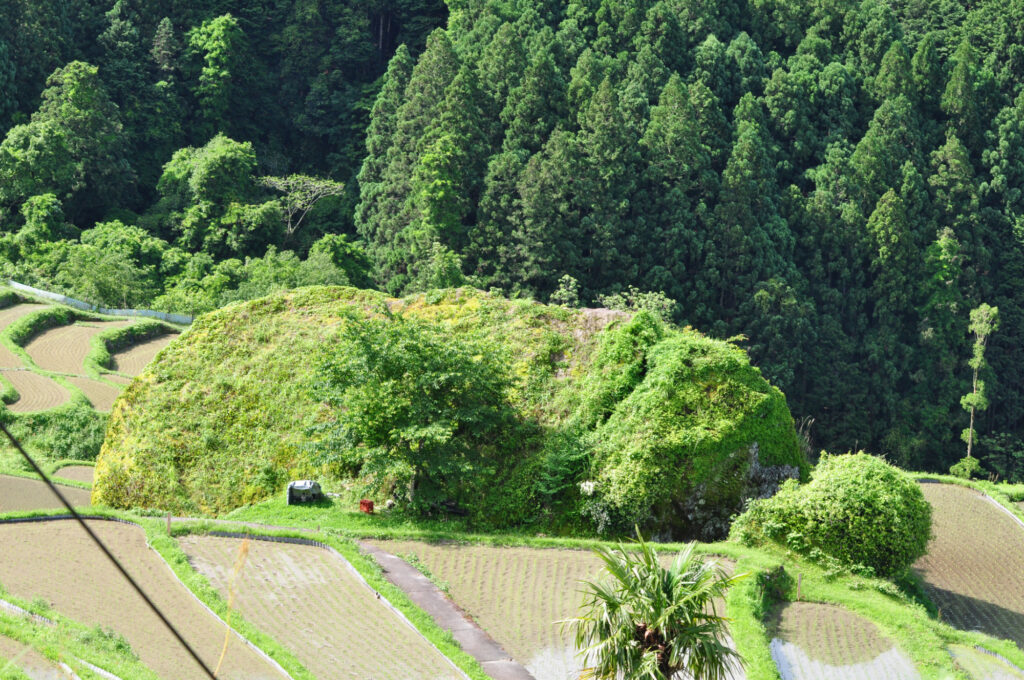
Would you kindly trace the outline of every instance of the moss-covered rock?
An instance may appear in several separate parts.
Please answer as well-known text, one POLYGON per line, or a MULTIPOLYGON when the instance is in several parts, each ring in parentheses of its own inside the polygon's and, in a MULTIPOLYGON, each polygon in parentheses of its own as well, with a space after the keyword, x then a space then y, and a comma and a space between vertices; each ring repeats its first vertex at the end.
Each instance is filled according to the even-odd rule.
POLYGON ((186 512, 219 513, 278 492, 290 479, 339 471, 318 466, 308 447, 313 426, 332 418, 329 408, 313 399, 318 354, 350 319, 404 315, 435 325, 447 338, 472 338, 475 347, 488 347, 507 374, 509 400, 519 424, 488 489, 470 510, 481 521, 494 525, 537 522, 552 526, 580 526, 583 515, 605 530, 631 530, 633 523, 681 537, 738 509, 744 497, 758 494, 755 471, 771 466, 795 472, 806 467, 783 395, 764 380, 742 350, 691 331, 668 327, 646 313, 632 315, 606 310, 571 310, 464 289, 428 293, 399 300, 357 289, 316 287, 283 293, 220 310, 202 317, 129 387, 115 405, 98 465, 93 501, 118 506, 146 506, 186 512))

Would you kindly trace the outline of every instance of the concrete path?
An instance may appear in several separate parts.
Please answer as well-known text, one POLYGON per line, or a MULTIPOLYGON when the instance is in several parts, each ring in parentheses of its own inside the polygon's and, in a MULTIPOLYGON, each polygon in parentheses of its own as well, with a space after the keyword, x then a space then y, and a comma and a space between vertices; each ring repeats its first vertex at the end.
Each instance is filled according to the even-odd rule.
POLYGON ((388 581, 402 589, 416 605, 431 615, 439 626, 451 632, 464 651, 476 658, 488 675, 495 680, 536 680, 522 665, 515 661, 485 632, 478 626, 424 575, 405 561, 372 545, 357 540, 360 550, 376 559, 388 581))

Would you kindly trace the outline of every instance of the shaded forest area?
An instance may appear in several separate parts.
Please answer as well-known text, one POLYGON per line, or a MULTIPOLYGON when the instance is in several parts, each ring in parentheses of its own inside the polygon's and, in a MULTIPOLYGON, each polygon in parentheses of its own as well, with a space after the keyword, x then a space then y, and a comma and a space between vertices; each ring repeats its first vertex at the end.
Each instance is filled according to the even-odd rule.
POLYGON ((960 433, 969 423, 960 399, 972 389, 970 310, 984 303, 998 307, 1000 324, 988 343, 984 376, 989 407, 978 414, 974 448, 986 470, 1014 480, 1024 477, 1024 370, 1019 342, 1024 321, 1024 1, 797 2, 781 0, 448 0, 279 0, 273 1, 81 0, 46 3, 12 0, 0 21, 0 257, 6 274, 93 298, 195 313, 290 285, 345 282, 401 293, 463 283, 543 300, 585 304, 635 301, 637 291, 659 291, 675 302, 670 316, 719 338, 737 337, 767 378, 781 388, 816 448, 877 450, 905 467, 944 470, 964 454, 960 433))

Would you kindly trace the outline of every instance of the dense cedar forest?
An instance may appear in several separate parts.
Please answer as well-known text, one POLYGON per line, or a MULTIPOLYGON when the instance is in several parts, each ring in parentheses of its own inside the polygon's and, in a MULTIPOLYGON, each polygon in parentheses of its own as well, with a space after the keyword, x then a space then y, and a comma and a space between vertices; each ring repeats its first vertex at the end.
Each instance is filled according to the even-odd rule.
POLYGON ((963 455, 968 414, 960 399, 972 389, 970 310, 984 303, 999 307, 999 325, 989 339, 981 379, 989 407, 977 412, 974 448, 988 473, 1024 478, 1024 155, 1024 2, 923 0, 840 2, 761 0, 349 0, 6 0, 0 14, 0 258, 5 275, 99 302, 197 313, 282 288, 313 283, 349 283, 399 294, 440 286, 468 285, 546 301, 593 305, 669 298, 672 320, 741 344, 768 379, 785 391, 791 411, 817 449, 867 448, 910 468, 944 469, 963 455))

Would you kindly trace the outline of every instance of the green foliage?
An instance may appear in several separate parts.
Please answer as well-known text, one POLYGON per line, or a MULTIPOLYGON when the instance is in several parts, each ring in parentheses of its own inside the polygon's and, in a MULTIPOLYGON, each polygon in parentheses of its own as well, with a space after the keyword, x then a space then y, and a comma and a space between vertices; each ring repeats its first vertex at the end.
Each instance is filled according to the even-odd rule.
POLYGON ((66 458, 80 460, 95 460, 103 443, 107 424, 107 415, 96 411, 87 403, 73 401, 67 405, 45 411, 19 415, 15 418, 7 414, 9 429, 30 451, 52 460, 66 458))
POLYGON ((496 468, 508 455, 501 443, 515 440, 516 419, 506 396, 512 384, 501 369, 497 349, 469 338, 448 336, 441 329, 401 315, 382 320, 346 319, 335 337, 330 338, 318 364, 313 398, 333 409, 330 422, 317 428, 314 455, 318 462, 354 471, 372 491, 402 498, 422 514, 441 503, 473 499, 492 483, 496 468))
POLYGON ((655 550, 638 534, 638 543, 632 551, 621 545, 614 550, 601 547, 594 550, 604 563, 603 580, 585 583, 581 616, 562 622, 573 634, 575 645, 585 660, 584 676, 609 680, 620 676, 645 680, 669 680, 676 672, 685 669, 694 679, 711 680, 724 677, 739 657, 726 641, 726 619, 717 610, 715 599, 722 599, 729 589, 747 575, 726 577, 714 562, 707 562, 694 554, 694 545, 690 544, 678 554, 669 567, 663 567, 655 550))
MULTIPOLYGON (((724 522, 747 495, 758 493, 757 470, 767 467, 797 475, 805 465, 783 397, 763 380, 737 348, 665 325, 651 314, 569 309, 507 299, 469 289, 437 290, 399 300, 353 288, 312 288, 274 295, 203 316, 152 365, 152 379, 131 384, 111 415, 110 433, 97 468, 96 491, 106 503, 219 513, 278 493, 289 479, 316 475, 363 490, 380 502, 392 496, 418 514, 465 509, 468 522, 485 526, 536 526, 564 532, 585 529, 579 510, 612 508, 616 522, 601 525, 605 531, 625 531, 626 504, 638 521, 667 533, 697 532, 704 516, 673 518, 667 509, 682 498, 704 499, 707 509, 724 522), (709 491, 699 486, 726 469, 742 481, 709 491), (675 356, 691 361, 701 383, 687 387, 688 373, 674 368, 675 356), (666 483, 666 460, 680 463, 666 483), (628 471, 636 471, 637 483, 624 484, 628 471), (750 453, 756 440, 761 463, 750 453)), ((706 531, 725 534, 721 522, 706 531)))
POLYGON ((970 479, 977 478, 982 471, 982 467, 980 461, 972 456, 966 456, 951 467, 949 473, 954 476, 964 479, 970 479))
POLYGON ((832 558, 847 566, 862 565, 883 576, 898 575, 924 553, 931 536, 931 508, 914 480, 874 456, 859 453, 840 456, 823 455, 809 483, 802 486, 792 481, 784 483, 778 494, 771 498, 754 501, 733 525, 731 536, 751 545, 768 540, 780 543, 798 552, 822 553, 818 560, 832 558))

